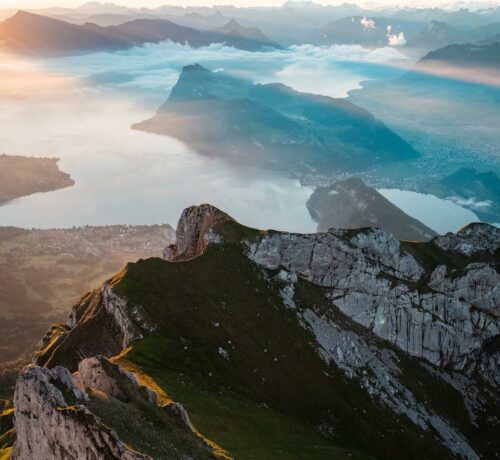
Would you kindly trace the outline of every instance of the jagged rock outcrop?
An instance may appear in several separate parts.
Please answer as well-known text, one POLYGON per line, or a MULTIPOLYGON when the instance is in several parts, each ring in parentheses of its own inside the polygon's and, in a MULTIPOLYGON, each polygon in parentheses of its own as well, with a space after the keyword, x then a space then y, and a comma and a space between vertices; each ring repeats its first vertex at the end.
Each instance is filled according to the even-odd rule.
POLYGON ((82 389, 89 388, 100 391, 108 395, 123 401, 128 401, 127 392, 123 388, 124 385, 131 385, 137 388, 143 397, 152 404, 158 404, 158 394, 146 386, 140 385, 134 374, 126 371, 118 365, 113 363, 102 356, 96 356, 94 357, 85 359, 79 363, 78 368, 77 379, 82 389))
POLYGON ((131 305, 129 301, 113 290, 114 280, 109 280, 99 289, 83 297, 81 301, 73 308, 67 324, 63 330, 53 328, 42 341, 40 351, 35 354, 35 364, 52 366, 63 365, 73 371, 77 369, 79 361, 85 358, 101 354, 110 357, 118 354, 134 340, 140 338, 154 330, 155 325, 149 322, 146 312, 138 305, 131 305), (92 328, 86 327, 88 321, 92 322, 92 328), (54 354, 56 348, 58 353, 54 354))
POLYGON ((84 404, 88 398, 87 394, 80 389, 76 381, 66 368, 58 367, 51 369, 30 365, 22 370, 17 381, 14 403, 16 408, 15 423, 17 438, 11 458, 20 460, 57 459, 98 459, 145 460, 151 458, 132 450, 119 440, 116 434, 87 409, 84 404))
POLYGON ((456 234, 450 233, 444 236, 435 238, 434 243, 444 250, 456 252, 468 256, 482 252, 487 252, 493 254, 500 249, 500 228, 495 226, 478 223, 474 223, 466 226, 457 232, 456 234))
POLYGON ((203 205, 186 208, 183 212, 179 220, 176 232, 176 243, 167 247, 164 252, 163 255, 166 260, 187 260, 201 254, 204 250, 208 242, 216 242, 217 238, 211 231, 214 226, 220 223, 233 219, 212 205, 206 204, 201 204, 203 205))
POLYGON ((307 207, 312 218, 318 223, 317 230, 323 232, 331 228, 351 228, 374 227, 382 228, 393 234, 397 239, 402 240, 427 241, 438 234, 416 219, 408 215, 384 197, 376 190, 369 187, 360 179, 356 177, 351 177, 345 180, 341 180, 325 187, 318 187, 308 200, 307 207))
POLYGON ((44 368, 34 365, 27 366, 20 374, 16 387, 14 402, 16 408, 15 425, 17 436, 12 455, 13 459, 32 460, 46 459, 63 460, 97 459, 146 460, 154 457, 138 452, 123 442, 115 431, 106 424, 92 409, 100 410, 104 415, 107 411, 108 398, 114 398, 126 404, 150 405, 149 412, 155 410, 170 423, 170 431, 166 431, 163 436, 171 436, 171 445, 178 441, 179 447, 166 452, 161 458, 178 459, 194 458, 219 459, 212 447, 195 431, 183 406, 173 401, 159 407, 157 393, 140 383, 135 375, 100 355, 80 361, 78 372, 73 375, 64 367, 44 368))

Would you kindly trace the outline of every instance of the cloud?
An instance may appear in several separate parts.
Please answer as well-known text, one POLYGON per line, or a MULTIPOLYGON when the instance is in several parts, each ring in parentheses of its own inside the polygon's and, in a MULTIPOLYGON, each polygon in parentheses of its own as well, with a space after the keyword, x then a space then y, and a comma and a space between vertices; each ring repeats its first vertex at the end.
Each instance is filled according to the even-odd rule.
POLYGON ((387 34, 388 42, 390 46, 402 46, 406 44, 406 39, 403 32, 398 32, 400 33, 393 34, 389 33, 387 34))
POLYGON ((188 46, 169 42, 158 44, 151 44, 113 53, 95 53, 82 56, 72 56, 41 61, 45 71, 51 74, 70 78, 83 86, 110 88, 119 91, 134 92, 142 98, 154 98, 157 105, 160 98, 164 99, 177 80, 180 71, 185 64, 201 63, 211 69, 223 69, 228 72, 260 82, 281 82, 292 86, 299 90, 311 90, 310 81, 315 80, 317 92, 343 98, 348 90, 357 87, 360 81, 373 78, 374 66, 391 68, 391 62, 406 59, 398 50, 389 47, 370 50, 357 45, 336 45, 321 47, 310 45, 292 46, 288 49, 263 52, 248 52, 218 44, 195 49, 188 46), (336 82, 333 86, 332 79, 336 82))
POLYGON ((375 26, 375 21, 369 18, 365 17, 363 17, 360 21, 361 24, 365 30, 374 29, 375 29, 376 25, 375 26))
POLYGON ((490 200, 480 201, 473 197, 467 199, 455 197, 450 197, 446 199, 453 201, 458 205, 467 208, 471 208, 475 210, 484 210, 490 208, 493 204, 490 200))

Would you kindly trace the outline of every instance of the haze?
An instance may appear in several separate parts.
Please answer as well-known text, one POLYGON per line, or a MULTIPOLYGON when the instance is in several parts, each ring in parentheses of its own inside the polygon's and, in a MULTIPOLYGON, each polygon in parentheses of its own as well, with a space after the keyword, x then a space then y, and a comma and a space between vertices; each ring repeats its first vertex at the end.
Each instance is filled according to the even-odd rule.
MULTIPOLYGON (((192 6, 212 6, 226 3, 219 0, 189 0, 189 2, 178 0, 144 0, 140 2, 133 0, 121 0, 115 3, 132 8, 138 8, 142 7, 151 8, 158 7, 163 5, 192 6)), ((69 8, 80 6, 83 2, 80 0, 66 0, 63 4, 59 4, 55 1, 49 0, 5 0, 1 2, 1 8, 44 8, 58 6, 69 8)), ((422 6, 435 6, 439 5, 445 7, 454 5, 467 6, 472 8, 476 7, 484 7, 490 5, 496 5, 500 4, 499 0, 486 1, 476 0, 471 0, 467 2, 451 2, 447 0, 422 0, 417 2, 409 1, 397 2, 397 6, 406 5, 413 7, 422 6)), ((231 5, 241 7, 252 6, 256 7, 269 6, 279 6, 285 3, 284 1, 262 0, 234 0, 231 5)), ((357 3, 364 6, 382 6, 395 5, 394 0, 378 0, 376 1, 362 1, 357 3)), ((329 4, 334 5, 342 4, 343 0, 335 1, 330 1, 318 0, 313 3, 325 5, 329 4)))

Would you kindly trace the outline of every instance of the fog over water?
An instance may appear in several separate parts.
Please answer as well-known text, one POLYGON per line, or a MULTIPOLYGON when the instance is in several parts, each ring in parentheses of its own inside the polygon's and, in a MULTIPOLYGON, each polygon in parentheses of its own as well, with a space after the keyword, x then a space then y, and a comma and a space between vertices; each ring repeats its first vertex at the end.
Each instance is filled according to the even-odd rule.
MULTIPOLYGON (((397 50, 388 48, 372 51, 356 46, 336 46, 325 48, 306 46, 265 53, 250 53, 216 45, 196 50, 184 46, 167 43, 146 46, 112 54, 106 53, 47 60, 36 64, 36 71, 64 81, 61 85, 23 85, 22 90, 14 88, 0 93, 0 137, 1 153, 59 157, 61 169, 69 173, 76 182, 74 187, 20 199, 0 208, 0 225, 43 228, 124 223, 132 224, 175 223, 184 207, 204 202, 215 204, 245 224, 257 227, 306 232, 316 230, 304 204, 313 191, 284 176, 253 170, 237 170, 220 161, 201 157, 176 140, 131 130, 130 125, 150 117, 165 100, 185 64, 199 63, 215 70, 226 70, 262 83, 279 81, 300 90, 337 97, 345 97, 348 91, 358 87, 361 81, 374 78, 393 78, 402 72, 401 64, 407 61, 397 50)), ((386 193, 387 197, 423 222, 439 231, 455 230, 476 216, 451 202, 435 199, 440 205, 440 213, 418 212, 429 206, 429 200, 416 194, 408 200, 395 193, 386 193), (443 220, 443 213, 452 217, 443 220)))

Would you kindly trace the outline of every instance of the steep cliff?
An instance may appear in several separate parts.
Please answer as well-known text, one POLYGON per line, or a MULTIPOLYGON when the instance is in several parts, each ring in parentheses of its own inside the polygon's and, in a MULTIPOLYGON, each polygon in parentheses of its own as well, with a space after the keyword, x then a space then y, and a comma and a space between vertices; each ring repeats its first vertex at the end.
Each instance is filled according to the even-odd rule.
MULTIPOLYGON (((68 324, 53 328, 35 359, 46 368, 30 367, 21 374, 15 401, 33 392, 23 382, 34 369, 46 376, 69 368, 83 394, 78 403, 116 430, 117 438, 143 455, 162 458, 157 452, 160 437, 149 437, 144 443, 132 435, 139 419, 148 424, 140 435, 156 428, 159 419, 141 408, 157 407, 156 401, 172 397, 186 408, 175 410, 185 422, 200 449, 213 455, 226 455, 194 430, 193 426, 236 458, 328 459, 353 455, 358 458, 494 458, 500 451, 496 435, 499 428, 499 261, 500 229, 477 223, 456 233, 438 237, 427 243, 402 243, 381 229, 338 230, 306 235, 247 229, 211 205, 204 205, 184 210, 177 231, 178 244, 165 250, 167 260, 150 259, 131 264, 103 287, 87 295, 74 309, 68 324), (146 387, 131 393, 123 390, 135 381, 146 387), (121 426, 123 410, 130 424, 121 426), (115 356, 112 363, 96 355, 115 356)), ((41 423, 57 417, 49 410, 41 414, 41 422, 30 417, 30 407, 17 418, 18 436, 15 452, 43 435, 41 423)), ((176 449, 186 445, 177 433, 169 437, 176 449)), ((86 447, 87 439, 80 439, 78 448, 86 447)))

